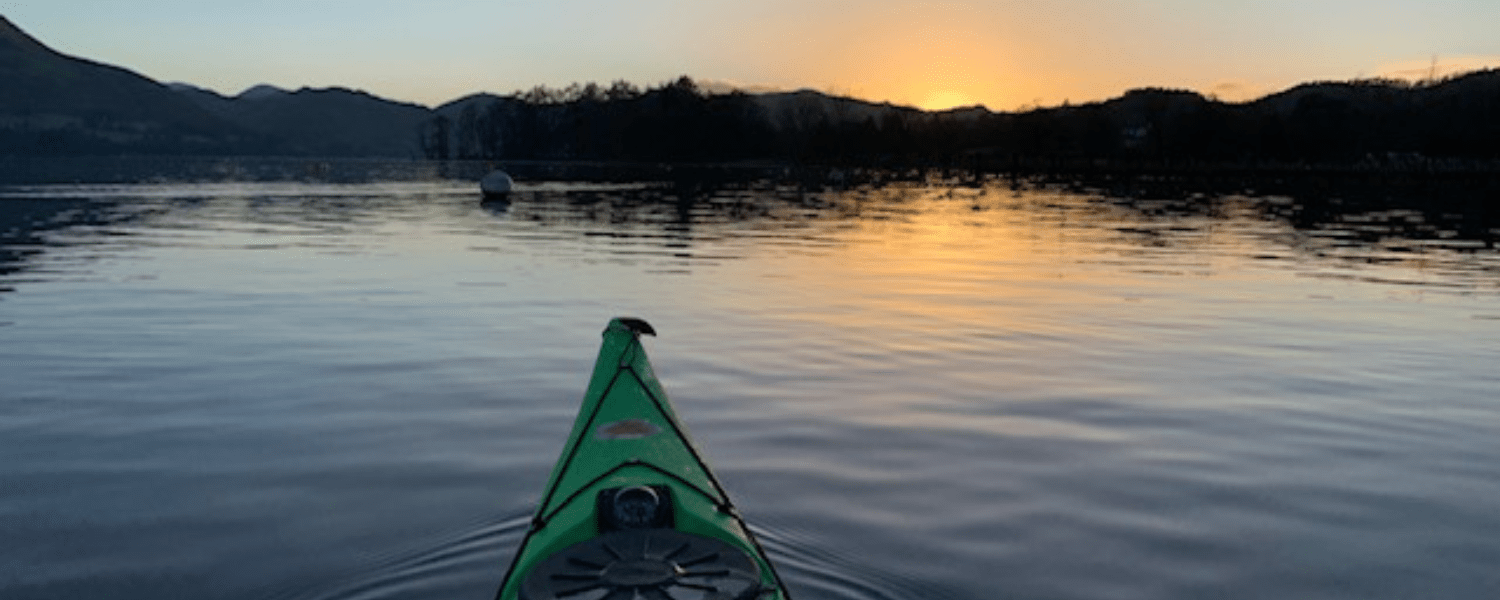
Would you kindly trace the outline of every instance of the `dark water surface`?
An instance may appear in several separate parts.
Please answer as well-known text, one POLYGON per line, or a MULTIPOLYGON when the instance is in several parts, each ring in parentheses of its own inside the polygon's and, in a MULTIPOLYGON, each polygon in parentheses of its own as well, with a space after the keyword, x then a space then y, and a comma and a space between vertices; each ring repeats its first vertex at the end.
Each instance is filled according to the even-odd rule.
POLYGON ((491 597, 569 427, 608 317, 644 316, 662 333, 646 344, 676 406, 801 600, 1494 598, 1500 590, 1500 265, 1491 225, 1449 224, 1409 208, 1352 209, 1309 219, 1306 199, 1249 195, 1164 199, 1011 184, 891 183, 831 192, 754 181, 733 186, 525 182, 510 205, 482 205, 469 182, 420 181, 79 184, 0 187, 0 598, 207 598, 313 600, 491 597))

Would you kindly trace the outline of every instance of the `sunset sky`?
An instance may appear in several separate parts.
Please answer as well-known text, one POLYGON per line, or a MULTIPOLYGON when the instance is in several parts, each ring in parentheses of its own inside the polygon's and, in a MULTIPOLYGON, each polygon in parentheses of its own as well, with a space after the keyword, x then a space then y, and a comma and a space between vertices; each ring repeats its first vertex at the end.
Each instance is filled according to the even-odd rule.
POLYGON ((1153 86, 1192 89, 1228 100, 1250 99, 1305 81, 1384 76, 1423 77, 1437 60, 1439 74, 1500 64, 1500 0, 993 0, 985 2, 920 2, 889 0, 485 0, 261 0, 253 3, 206 0, 22 0, 0 4, 0 13, 41 41, 66 54, 123 66, 162 82, 190 82, 231 96, 260 82, 287 88, 341 86, 432 106, 475 92, 507 93, 541 84, 559 88, 573 82, 627 80, 647 87, 684 75, 754 89, 810 89, 933 109, 979 103, 995 110, 1107 99, 1135 87, 1153 86))

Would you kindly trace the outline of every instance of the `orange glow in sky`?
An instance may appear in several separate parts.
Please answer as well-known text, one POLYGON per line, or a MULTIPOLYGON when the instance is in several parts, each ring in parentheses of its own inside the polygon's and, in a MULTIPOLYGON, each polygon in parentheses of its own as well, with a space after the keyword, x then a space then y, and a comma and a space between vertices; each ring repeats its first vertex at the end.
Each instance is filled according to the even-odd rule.
POLYGON ((650 87, 687 74, 698 81, 728 83, 757 90, 814 89, 876 101, 938 109, 978 103, 997 111, 1103 100, 1146 86, 1195 90, 1230 100, 1248 99, 1306 82, 1387 75, 1393 64, 1415 73, 1437 56, 1439 68, 1500 66, 1500 2, 1471 0, 1380 1, 1352 0, 1224 2, 1203 0, 759 0, 755 2, 720 0, 559 0, 548 2, 392 1, 373 4, 348 1, 263 0, 255 3, 208 3, 185 0, 146 0, 110 3, 55 0, 7 3, 0 11, 16 25, 63 53, 129 68, 161 82, 189 82, 231 95, 263 82, 285 88, 343 86, 433 106, 477 92, 507 93, 547 85, 623 80, 650 87))

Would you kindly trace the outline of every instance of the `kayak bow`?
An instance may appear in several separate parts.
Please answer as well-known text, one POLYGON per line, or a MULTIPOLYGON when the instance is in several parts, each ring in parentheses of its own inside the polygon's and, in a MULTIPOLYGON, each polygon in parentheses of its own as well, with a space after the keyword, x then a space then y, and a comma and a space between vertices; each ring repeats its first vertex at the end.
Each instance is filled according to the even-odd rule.
POLYGON ((638 319, 616 318, 608 325, 589 386, 561 457, 555 465, 533 520, 500 586, 496 600, 634 600, 787 600, 785 589, 770 562, 678 420, 654 375, 638 335, 656 335, 648 323, 638 319))

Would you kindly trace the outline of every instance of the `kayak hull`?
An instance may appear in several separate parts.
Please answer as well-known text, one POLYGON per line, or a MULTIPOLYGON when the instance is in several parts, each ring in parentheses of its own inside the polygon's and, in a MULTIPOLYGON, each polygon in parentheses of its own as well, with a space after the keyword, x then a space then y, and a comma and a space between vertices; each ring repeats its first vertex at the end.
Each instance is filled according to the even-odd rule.
POLYGON ((640 334, 655 334, 643 320, 623 318, 609 322, 586 394, 564 449, 552 472, 528 532, 498 590, 497 600, 549 600, 553 598, 634 598, 636 593, 652 598, 786 599, 786 594, 776 572, 674 413, 641 345, 640 334))

